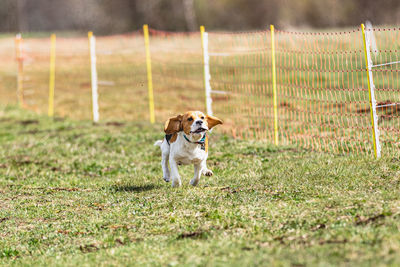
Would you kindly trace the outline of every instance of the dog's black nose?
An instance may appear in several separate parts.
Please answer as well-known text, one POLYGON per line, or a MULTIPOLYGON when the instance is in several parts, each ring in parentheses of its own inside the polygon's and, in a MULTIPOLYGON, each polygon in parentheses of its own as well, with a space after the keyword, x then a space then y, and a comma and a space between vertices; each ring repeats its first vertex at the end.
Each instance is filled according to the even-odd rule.
POLYGON ((197 121, 196 122, 197 125, 202 125, 203 121, 199 120, 197 121))

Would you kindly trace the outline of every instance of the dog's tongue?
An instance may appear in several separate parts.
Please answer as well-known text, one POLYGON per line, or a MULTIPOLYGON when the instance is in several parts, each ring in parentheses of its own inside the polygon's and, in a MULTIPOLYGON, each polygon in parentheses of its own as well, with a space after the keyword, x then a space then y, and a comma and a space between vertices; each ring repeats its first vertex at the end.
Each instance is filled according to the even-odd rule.
POLYGON ((193 132, 197 133, 202 132, 207 130, 204 128, 200 128, 195 131, 193 132))

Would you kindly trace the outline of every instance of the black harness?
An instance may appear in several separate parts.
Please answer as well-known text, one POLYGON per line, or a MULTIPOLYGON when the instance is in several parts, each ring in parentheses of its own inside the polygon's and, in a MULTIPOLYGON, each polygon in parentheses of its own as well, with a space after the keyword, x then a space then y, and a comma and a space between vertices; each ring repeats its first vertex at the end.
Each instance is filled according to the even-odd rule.
POLYGON ((173 134, 166 134, 165 136, 166 142, 167 140, 168 145, 170 145, 170 139, 172 138, 173 134))

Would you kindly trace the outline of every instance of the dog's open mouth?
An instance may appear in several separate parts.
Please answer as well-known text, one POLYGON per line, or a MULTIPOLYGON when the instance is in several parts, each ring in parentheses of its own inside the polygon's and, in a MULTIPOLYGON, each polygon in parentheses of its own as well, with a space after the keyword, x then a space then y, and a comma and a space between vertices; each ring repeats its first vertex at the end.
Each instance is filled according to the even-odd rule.
POLYGON ((207 129, 205 128, 199 127, 201 128, 196 129, 198 130, 193 131, 193 133, 201 133, 207 131, 207 129))

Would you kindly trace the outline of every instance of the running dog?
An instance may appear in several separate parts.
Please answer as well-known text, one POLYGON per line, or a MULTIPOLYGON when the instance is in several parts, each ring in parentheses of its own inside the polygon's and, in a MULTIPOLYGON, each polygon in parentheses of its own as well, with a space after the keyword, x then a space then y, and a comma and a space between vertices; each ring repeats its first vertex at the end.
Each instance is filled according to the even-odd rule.
POLYGON ((194 174, 193 178, 190 182, 191 185, 195 186, 199 183, 201 175, 212 176, 213 172, 207 168, 206 163, 208 155, 208 137, 207 132, 217 125, 223 122, 214 116, 206 115, 199 111, 190 111, 183 114, 168 119, 165 124, 164 131, 166 135, 164 139, 155 142, 154 146, 160 146, 162 154, 162 159, 161 163, 163 172, 163 179, 167 182, 171 181, 173 187, 177 187, 181 186, 181 179, 178 170, 178 165, 182 165, 194 164, 194 174), (167 165, 169 160, 170 169, 167 165))

